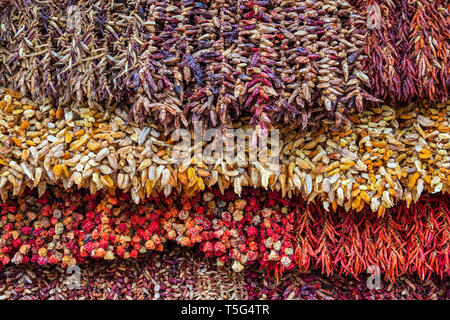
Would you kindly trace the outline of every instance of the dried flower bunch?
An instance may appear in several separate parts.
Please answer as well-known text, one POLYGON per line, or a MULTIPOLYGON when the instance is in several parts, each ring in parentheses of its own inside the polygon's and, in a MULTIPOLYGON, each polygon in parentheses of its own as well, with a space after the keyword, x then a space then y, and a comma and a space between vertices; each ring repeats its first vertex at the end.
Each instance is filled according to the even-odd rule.
POLYGON ((0 223, 2 234, 0 241, 0 259, 3 265, 33 262, 40 264, 56 264, 64 266, 84 263, 87 258, 112 260, 118 258, 135 258, 149 251, 163 251, 169 240, 185 247, 192 247, 198 244, 205 257, 214 257, 219 265, 229 264, 234 271, 239 272, 247 265, 255 264, 278 279, 284 271, 296 269, 303 271, 318 269, 325 275, 337 273, 356 277, 365 272, 370 265, 378 265, 389 282, 404 274, 416 274, 424 279, 434 274, 441 277, 450 275, 450 197, 446 195, 425 195, 408 210, 404 201, 389 210, 381 217, 370 211, 366 206, 361 213, 347 212, 341 207, 329 214, 321 205, 308 204, 300 198, 282 199, 279 193, 246 187, 241 198, 232 191, 227 191, 224 195, 216 188, 194 197, 179 195, 175 197, 148 197, 139 205, 132 204, 130 193, 107 194, 99 192, 93 196, 86 190, 68 192, 59 188, 54 188, 38 198, 36 190, 27 191, 26 197, 2 203, 0 223))
MULTIPOLYGON (((243 284, 257 284, 263 286, 262 278, 255 281, 244 281, 245 273, 236 273, 226 268, 218 268, 212 260, 205 259, 201 253, 193 250, 187 250, 177 246, 171 246, 170 250, 145 256, 135 259, 108 261, 93 261, 80 267, 80 287, 68 285, 68 276, 65 270, 53 265, 40 266, 35 264, 10 265, 3 268, 0 274, 0 300, 6 299, 65 300, 97 300, 110 299, 157 300, 161 299, 168 300, 187 299, 191 300, 208 299, 249 299, 243 284)), ((436 291, 431 293, 431 297, 440 298, 442 287, 437 279, 432 279, 428 281, 436 291)), ((304 280, 309 282, 321 276, 316 275, 304 280)), ((349 291, 342 288, 341 293, 349 291)))
POLYGON ((68 1, 50 0, 46 1, 16 0, 6 7, 0 17, 2 25, 0 29, 0 85, 20 90, 23 95, 39 99, 49 97, 54 107, 83 102, 125 104, 132 106, 130 115, 138 122, 150 117, 161 121, 166 128, 188 126, 191 121, 203 120, 213 127, 225 125, 243 114, 251 115, 251 124, 260 125, 264 131, 274 123, 281 122, 305 127, 309 120, 316 124, 321 118, 329 117, 338 123, 348 122, 348 113, 354 110, 362 111, 364 99, 375 100, 360 88, 370 80, 362 70, 362 62, 366 57, 361 53, 366 37, 366 20, 346 1, 325 0, 321 1, 270 0, 264 1, 243 1, 144 0, 130 2, 122 1, 68 1))
MULTIPOLYGON (((362 210, 366 203, 381 214, 399 200, 416 201, 423 192, 449 192, 450 143, 448 114, 450 109, 450 102, 433 106, 426 104, 414 104, 402 109, 394 109, 388 106, 366 109, 361 115, 352 117, 352 124, 335 131, 333 122, 321 122, 317 132, 302 133, 288 128, 280 128, 280 139, 276 148, 280 151, 279 164, 271 163, 267 157, 261 157, 255 162, 240 167, 238 157, 228 161, 196 154, 180 163, 174 141, 162 134, 163 127, 149 123, 144 128, 133 122, 126 123, 127 113, 116 109, 99 107, 86 107, 55 109, 47 105, 38 106, 7 89, 5 93, 0 93, 0 193, 4 202, 10 195, 19 196, 26 187, 37 187, 41 195, 49 185, 61 185, 68 189, 74 186, 89 188, 92 194, 101 189, 131 191, 132 198, 137 204, 147 196, 162 190, 167 197, 173 190, 191 195, 217 184, 221 191, 231 188, 239 195, 243 186, 262 187, 280 191, 283 197, 301 195, 309 201, 320 199, 326 208, 342 205, 348 210, 362 210)), ((235 122, 238 128, 250 127, 249 123, 235 122)))
POLYGON ((170 251, 151 255, 136 259, 109 261, 95 261, 80 267, 80 278, 81 286, 73 288, 67 284, 67 272, 57 266, 40 266, 35 264, 19 265, 11 265, 4 268, 0 274, 0 300, 12 299, 31 300, 89 300, 93 299, 174 300, 182 299, 241 300, 281 300, 311 299, 317 300, 343 299, 396 300, 446 300, 450 299, 450 278, 442 279, 433 276, 428 280, 420 280, 413 276, 404 276, 396 278, 396 283, 382 284, 383 289, 373 290, 367 287, 367 278, 357 280, 351 277, 337 276, 324 276, 314 272, 303 273, 291 272, 284 275, 279 282, 272 278, 267 278, 260 272, 251 268, 241 273, 235 273, 228 269, 215 266, 213 261, 205 259, 202 254, 192 250, 183 250, 179 247, 173 247, 170 251))
POLYGON ((450 82, 450 70, 449 66, 450 48, 450 9, 448 0, 422 0, 418 1, 396 0, 352 0, 351 2, 360 10, 361 14, 366 16, 371 27, 369 31, 365 48, 365 54, 369 57, 364 62, 364 70, 369 76, 371 83, 369 91, 377 97, 394 102, 401 101, 409 101, 416 98, 427 99, 431 101, 445 101, 448 97, 450 82))

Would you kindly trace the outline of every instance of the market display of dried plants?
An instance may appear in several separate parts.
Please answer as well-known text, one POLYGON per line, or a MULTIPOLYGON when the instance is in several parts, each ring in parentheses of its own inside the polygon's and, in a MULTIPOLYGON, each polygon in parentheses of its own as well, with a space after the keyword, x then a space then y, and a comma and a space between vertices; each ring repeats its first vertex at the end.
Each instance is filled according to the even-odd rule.
POLYGON ((445 101, 448 97, 450 78, 449 60, 450 54, 450 25, 449 4, 447 0, 430 1, 426 0, 415 1, 399 0, 352 0, 351 2, 361 13, 367 17, 370 26, 364 52, 369 58, 363 62, 364 70, 370 78, 371 86, 368 90, 377 97, 394 102, 403 101, 410 101, 417 98, 435 101, 445 101))
POLYGON ((55 1, 12 1, 2 12, 0 34, 0 84, 21 91, 22 95, 38 99, 50 98, 52 105, 57 107, 75 103, 131 105, 130 116, 140 123, 147 118, 159 119, 165 128, 189 126, 192 121, 203 120, 213 127, 225 126, 244 113, 252 117, 251 123, 266 130, 278 122, 305 127, 308 123, 315 124, 324 117, 333 119, 337 125, 348 121, 349 112, 363 110, 363 100, 379 101, 368 95, 360 86, 369 83, 369 77, 361 70, 365 56, 361 53, 366 35, 365 19, 346 1, 235 1, 182 1, 145 1, 127 2, 98 1, 94 5, 88 1, 75 3, 55 1))
MULTIPOLYGON (((377 292, 385 298, 399 295, 396 281, 407 283, 400 295, 410 298, 449 298, 445 286, 450 274, 450 102, 449 98, 450 8, 447 0, 320 0, 151 0, 117 1, 0 0, 0 271, 0 298, 40 297, 75 298, 219 298, 369 298, 369 294, 355 285, 372 265, 379 267, 391 290, 377 292), (78 265, 85 266, 90 280, 115 267, 117 280, 107 293, 85 281, 90 289, 69 293, 54 277, 47 282, 44 271, 38 288, 11 289, 11 268, 29 268, 41 271, 78 265), (221 269, 220 273, 197 271, 200 258, 221 269), (158 260, 156 274, 147 260, 151 252, 158 260), (206 292, 192 289, 204 281, 208 282, 206 292), (239 282, 239 288, 229 283, 221 285, 223 278, 239 282), (186 280, 186 272, 201 275, 195 280, 186 280), (50 283, 54 291, 42 290, 42 283, 50 283), (342 277, 350 277, 352 282, 341 286, 342 277), (130 273, 141 285, 128 283, 130 273), (336 283, 331 291, 324 276, 336 283), (211 290, 213 275, 220 285, 211 290), (437 278, 442 290, 430 285, 437 278), (421 278, 416 286, 410 277, 421 278), (192 257, 187 248, 196 248, 192 257), (181 279, 172 279, 177 271, 181 279)), ((32 284, 37 274, 28 270, 13 279, 32 284)))

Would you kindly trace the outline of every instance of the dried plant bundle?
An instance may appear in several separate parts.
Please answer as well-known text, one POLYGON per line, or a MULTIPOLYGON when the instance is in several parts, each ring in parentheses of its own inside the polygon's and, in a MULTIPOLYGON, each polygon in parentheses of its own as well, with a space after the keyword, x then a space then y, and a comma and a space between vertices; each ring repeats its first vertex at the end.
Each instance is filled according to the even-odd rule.
POLYGON ((399 101, 410 101, 414 99, 428 99, 435 102, 448 100, 450 81, 449 59, 450 55, 450 9, 448 0, 431 1, 427 0, 414 1, 400 0, 352 0, 351 2, 362 14, 366 16, 371 26, 367 38, 364 52, 369 58, 363 62, 364 70, 370 79, 371 85, 369 92, 381 99, 395 103, 399 101))
POLYGON ((348 121, 348 114, 355 110, 362 111, 364 99, 378 101, 361 89, 362 84, 369 83, 369 79, 362 69, 362 62, 366 57, 361 53, 366 40, 366 20, 346 1, 327 0, 318 2, 286 0, 256 1, 239 0, 193 1, 189 0, 143 1, 46 1, 16 0, 6 7, 1 15, 0 42, 0 85, 20 90, 22 94, 37 99, 49 97, 54 107, 74 103, 110 103, 132 106, 130 115, 138 122, 148 118, 159 119, 167 128, 185 126, 194 120, 203 120, 213 127, 220 127, 245 114, 252 116, 251 123, 265 130, 277 122, 307 126, 308 122, 317 123, 323 118, 333 119, 337 125, 348 121))
POLYGON ((240 198, 231 190, 223 194, 216 187, 192 198, 182 194, 167 198, 162 195, 146 198, 139 206, 132 203, 130 193, 109 193, 99 192, 92 196, 88 190, 68 190, 53 187, 38 198, 37 190, 28 190, 25 196, 1 204, 1 218, 0 261, 2 265, 32 262, 40 265, 55 264, 64 267, 81 264, 93 259, 111 260, 136 258, 152 251, 163 251, 168 243, 175 243, 183 247, 196 247, 208 258, 214 258, 219 266, 225 265, 236 272, 240 272, 250 265, 255 265, 277 279, 286 271, 298 270, 302 271, 317 270, 326 275, 341 274, 356 277, 366 273, 370 266, 377 266, 387 280, 393 282, 401 275, 418 275, 422 280, 435 275, 441 278, 450 276, 450 196, 441 194, 425 195, 408 209, 404 201, 387 210, 385 216, 379 216, 366 207, 360 212, 347 212, 341 207, 329 214, 321 205, 307 203, 300 198, 282 199, 279 193, 249 188, 245 188, 240 198))
MULTIPOLYGON (((94 107, 82 106, 54 109, 49 104, 38 105, 20 96, 17 92, 0 93, 0 194, 4 202, 8 197, 21 195, 26 186, 36 187, 42 195, 48 185, 62 185, 68 189, 75 186, 89 188, 94 194, 98 189, 131 191, 132 199, 137 203, 155 192, 162 191, 167 197, 174 190, 191 196, 215 184, 223 191, 231 187, 238 195, 246 185, 280 191, 283 197, 301 196, 309 201, 320 200, 326 208, 342 206, 347 210, 362 210, 366 203, 381 214, 400 200, 406 200, 408 205, 417 200, 426 191, 433 193, 449 191, 450 135, 449 119, 450 101, 445 104, 412 104, 403 108, 394 108, 384 105, 379 108, 367 108, 360 116, 351 116, 351 124, 335 130, 334 123, 323 121, 316 131, 301 132, 284 127, 278 127, 279 139, 268 140, 266 146, 260 144, 261 136, 256 135, 257 146, 243 140, 243 146, 236 143, 224 152, 207 154, 207 149, 217 146, 206 139, 196 141, 194 136, 188 136, 189 146, 183 146, 170 134, 164 136, 164 127, 150 122, 143 126, 127 121, 127 111, 101 106, 94 107), (249 161, 253 150, 254 159, 249 161), (183 157, 181 150, 188 152, 183 157)), ((248 122, 235 122, 236 129, 245 130, 253 128, 248 122)), ((228 137, 224 135, 214 142, 219 143, 228 137)))
POLYGON ((41 266, 34 264, 10 265, 5 267, 0 274, 0 297, 4 299, 63 300, 88 300, 111 299, 155 300, 159 299, 170 300, 202 299, 213 300, 253 300, 257 299, 286 300, 328 300, 333 299, 348 300, 414 300, 418 299, 429 300, 450 300, 450 279, 440 279, 434 276, 427 280, 422 280, 412 275, 398 277, 395 283, 381 283, 381 288, 376 291, 367 286, 367 278, 362 276, 359 280, 346 276, 326 276, 313 272, 291 272, 284 275, 278 282, 252 267, 241 273, 236 273, 226 268, 215 266, 213 261, 205 259, 199 252, 174 246, 167 251, 133 259, 110 261, 98 261, 83 265, 80 269, 80 286, 67 281, 67 271, 57 266, 41 266))

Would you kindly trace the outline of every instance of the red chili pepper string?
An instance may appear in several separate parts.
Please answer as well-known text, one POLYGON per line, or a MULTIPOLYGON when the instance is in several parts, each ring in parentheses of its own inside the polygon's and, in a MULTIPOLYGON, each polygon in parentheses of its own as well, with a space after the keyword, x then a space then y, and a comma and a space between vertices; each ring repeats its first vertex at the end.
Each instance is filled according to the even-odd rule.
POLYGON ((447 1, 426 1, 415 2, 404 0, 379 0, 373 1, 354 0, 350 2, 368 17, 368 22, 375 27, 370 29, 365 52, 368 57, 363 63, 363 68, 371 80, 369 91, 377 97, 387 100, 398 101, 409 101, 415 98, 426 99, 433 101, 444 101, 448 96, 448 88, 450 73, 448 68, 450 44, 448 40, 450 29, 450 21, 445 15, 448 5, 447 1))

